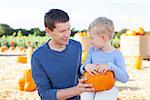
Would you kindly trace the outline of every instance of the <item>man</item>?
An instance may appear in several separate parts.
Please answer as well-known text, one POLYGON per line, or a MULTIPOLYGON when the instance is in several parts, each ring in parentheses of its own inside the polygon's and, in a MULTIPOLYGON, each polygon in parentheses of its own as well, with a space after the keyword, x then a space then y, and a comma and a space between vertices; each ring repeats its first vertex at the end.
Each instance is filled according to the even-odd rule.
POLYGON ((84 92, 94 91, 94 89, 91 84, 84 84, 85 79, 78 80, 80 73, 79 66, 80 68, 81 62, 81 55, 82 51, 80 43, 76 41, 69 39, 71 33, 70 28, 69 17, 67 13, 61 10, 57 9, 51 9, 50 11, 45 14, 44 22, 45 26, 45 29, 47 33, 51 38, 51 40, 50 40, 42 46, 40 47, 33 53, 31 61, 32 69, 32 74, 34 81, 35 81, 38 92, 42 100, 67 100, 65 99, 74 100, 79 100, 79 95, 84 92))

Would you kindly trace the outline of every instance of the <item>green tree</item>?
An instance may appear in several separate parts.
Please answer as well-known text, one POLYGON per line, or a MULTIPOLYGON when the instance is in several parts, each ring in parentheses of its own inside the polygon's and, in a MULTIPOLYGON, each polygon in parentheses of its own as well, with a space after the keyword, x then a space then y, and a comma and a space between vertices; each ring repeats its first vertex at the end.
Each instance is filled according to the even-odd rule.
POLYGON ((0 24, 0 37, 4 35, 12 35, 12 34, 14 30, 14 29, 9 26, 10 25, 4 24, 0 24))

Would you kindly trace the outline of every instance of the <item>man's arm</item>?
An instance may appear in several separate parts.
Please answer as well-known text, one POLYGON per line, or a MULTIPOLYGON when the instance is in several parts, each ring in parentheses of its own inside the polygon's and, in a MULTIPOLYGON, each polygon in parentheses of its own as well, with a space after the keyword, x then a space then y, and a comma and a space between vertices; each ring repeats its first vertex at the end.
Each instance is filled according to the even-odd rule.
POLYGON ((78 85, 70 88, 65 89, 61 89, 57 90, 57 99, 60 100, 64 100, 75 96, 79 95, 84 92, 94 92, 95 90, 96 89, 92 88, 92 84, 84 84, 84 82, 86 79, 87 78, 82 78, 81 80, 80 78, 78 85))
POLYGON ((34 82, 35 80, 36 87, 38 91, 38 93, 41 99, 44 100, 48 100, 46 99, 53 100, 57 100, 56 94, 57 90, 58 89, 52 89, 51 86, 50 78, 49 80, 48 77, 45 71, 41 65, 39 61, 36 57, 34 53, 33 53, 32 57, 31 62, 32 75, 34 82))
POLYGON ((32 70, 32 74, 34 81, 35 81, 38 92, 42 100, 62 100, 66 99, 79 95, 81 93, 86 91, 87 92, 94 91, 94 89, 89 87, 91 87, 91 84, 83 84, 86 79, 81 79, 78 84, 77 86, 72 87, 64 89, 52 89, 51 87, 51 83, 46 73, 40 64, 38 60, 33 53, 31 61, 32 68, 31 66, 32 70))

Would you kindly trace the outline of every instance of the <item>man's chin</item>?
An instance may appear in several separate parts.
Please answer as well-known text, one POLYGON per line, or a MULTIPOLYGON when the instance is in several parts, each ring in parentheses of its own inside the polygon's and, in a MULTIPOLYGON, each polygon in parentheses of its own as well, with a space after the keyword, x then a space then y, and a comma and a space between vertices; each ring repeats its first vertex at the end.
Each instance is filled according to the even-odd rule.
POLYGON ((69 40, 67 40, 63 43, 67 45, 69 44, 69 40))
POLYGON ((69 41, 65 41, 67 42, 63 42, 62 45, 68 45, 69 43, 69 41))
POLYGON ((69 41, 68 41, 64 44, 67 45, 69 44, 69 41))

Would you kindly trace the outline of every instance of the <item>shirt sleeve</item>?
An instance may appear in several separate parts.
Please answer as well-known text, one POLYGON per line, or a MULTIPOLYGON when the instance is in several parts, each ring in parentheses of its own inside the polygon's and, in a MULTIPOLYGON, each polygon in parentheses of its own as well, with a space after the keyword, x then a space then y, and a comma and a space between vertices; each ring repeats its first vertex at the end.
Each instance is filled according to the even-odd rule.
POLYGON ((47 75, 43 68, 42 67, 42 66, 39 61, 35 56, 33 53, 32 57, 31 62, 32 75, 33 79, 35 82, 38 92, 39 96, 40 96, 41 100, 57 100, 56 94, 57 90, 58 89, 53 89, 51 88, 51 84, 50 80, 47 75))
POLYGON ((84 63, 80 68, 81 75, 82 74, 84 73, 83 67, 87 64, 92 63, 92 52, 93 48, 91 46, 90 48, 87 55, 86 59, 84 63))
POLYGON ((129 78, 128 74, 126 70, 126 67, 124 59, 120 51, 116 54, 115 59, 115 63, 111 63, 109 62, 107 63, 109 67, 109 69, 113 71, 116 79, 117 80, 123 83, 126 83, 127 82, 129 78))
POLYGON ((82 62, 82 47, 80 43, 80 46, 79 53, 80 51, 79 56, 79 62, 78 73, 79 79, 82 75, 82 74, 80 70, 80 69, 82 65, 81 60, 82 62))

